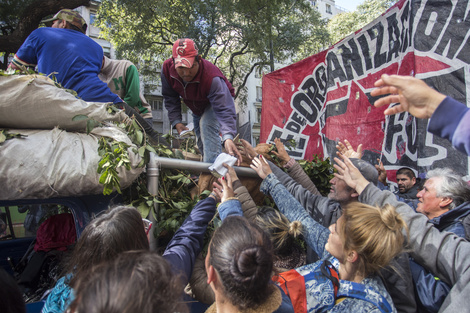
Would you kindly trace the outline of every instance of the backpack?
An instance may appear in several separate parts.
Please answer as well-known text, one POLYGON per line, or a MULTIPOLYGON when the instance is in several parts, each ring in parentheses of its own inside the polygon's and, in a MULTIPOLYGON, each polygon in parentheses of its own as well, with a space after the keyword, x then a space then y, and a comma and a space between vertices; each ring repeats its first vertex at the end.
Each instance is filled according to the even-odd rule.
POLYGON ((355 298, 370 302, 382 312, 393 312, 392 307, 385 297, 372 288, 362 284, 348 281, 340 280, 338 272, 329 260, 324 260, 282 273, 277 275, 273 279, 283 290, 290 298, 294 308, 295 313, 318 312, 325 312, 331 309, 346 297, 355 298), (321 302, 318 295, 321 291, 321 302))

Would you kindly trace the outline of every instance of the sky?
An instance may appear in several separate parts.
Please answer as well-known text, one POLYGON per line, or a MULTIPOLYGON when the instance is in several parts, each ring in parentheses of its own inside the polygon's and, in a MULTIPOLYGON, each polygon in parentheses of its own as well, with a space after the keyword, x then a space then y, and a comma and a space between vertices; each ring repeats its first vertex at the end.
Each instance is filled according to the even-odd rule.
POLYGON ((351 12, 355 10, 357 6, 358 5, 363 3, 365 1, 363 0, 335 0, 335 3, 336 5, 344 8, 351 12))

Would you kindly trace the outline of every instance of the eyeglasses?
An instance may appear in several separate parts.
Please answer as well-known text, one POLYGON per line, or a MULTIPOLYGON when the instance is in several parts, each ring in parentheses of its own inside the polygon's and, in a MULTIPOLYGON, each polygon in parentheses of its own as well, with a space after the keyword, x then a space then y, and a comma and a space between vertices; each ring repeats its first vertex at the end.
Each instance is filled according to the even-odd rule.
POLYGON ((150 231, 153 224, 150 220, 146 219, 142 219, 144 226, 144 228, 147 236, 149 234, 149 230, 150 231))

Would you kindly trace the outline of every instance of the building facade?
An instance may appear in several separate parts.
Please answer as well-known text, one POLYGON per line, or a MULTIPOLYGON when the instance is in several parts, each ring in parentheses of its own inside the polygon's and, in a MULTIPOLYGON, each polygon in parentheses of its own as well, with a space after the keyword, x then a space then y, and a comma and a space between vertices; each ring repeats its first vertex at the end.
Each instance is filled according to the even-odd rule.
MULTIPOLYGON (((238 112, 237 110, 240 137, 248 141, 253 145, 259 144, 262 103, 262 79, 263 75, 269 73, 269 67, 261 70, 261 75, 258 69, 253 72, 249 77, 246 84, 247 88, 247 97, 246 104, 242 105, 238 104, 238 112)), ((336 5, 334 0, 309 0, 312 6, 315 6, 324 19, 329 19, 338 14, 346 12, 346 9, 343 8, 336 5)), ((275 68, 278 69, 288 65, 289 64, 275 64, 275 68)))

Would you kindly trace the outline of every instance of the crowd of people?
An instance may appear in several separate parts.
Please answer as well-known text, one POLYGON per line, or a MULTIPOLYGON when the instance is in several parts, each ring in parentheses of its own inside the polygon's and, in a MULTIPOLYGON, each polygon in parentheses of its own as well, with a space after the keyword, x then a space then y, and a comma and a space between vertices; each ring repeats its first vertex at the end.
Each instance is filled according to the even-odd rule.
MULTIPOLYGON (((173 56, 164 62, 162 73, 163 93, 171 124, 180 132, 187 130, 181 119, 181 98, 193 112, 198 143, 206 162, 212 162, 221 152, 222 145, 240 161, 244 154, 252 160, 251 166, 262 180, 260 190, 273 199, 278 208, 256 206, 232 167, 215 183, 211 195, 198 202, 161 255, 151 251, 141 216, 135 208, 122 206, 112 208, 92 221, 81 234, 60 278, 48 296, 42 312, 187 312, 184 288, 189 283, 197 299, 209 305, 207 312, 452 312, 469 310, 470 276, 470 185, 450 169, 435 169, 427 173, 425 181, 419 181, 413 169, 403 168, 396 172, 398 190, 393 193, 388 190, 385 170, 382 164, 372 165, 362 159, 362 147, 353 148, 347 140, 338 143, 334 176, 328 196, 322 196, 297 162, 290 157, 279 139, 274 141, 283 169, 268 161, 244 140, 239 148, 234 144, 235 129, 233 88, 217 67, 199 56, 194 40, 183 38, 176 41, 173 47, 173 56), (205 258, 201 254, 207 226, 217 213, 222 223, 212 235, 205 258), (302 239, 306 245, 306 252, 300 245, 302 239)), ((149 113, 135 82, 136 70, 132 63, 107 60, 97 44, 83 34, 86 24, 76 11, 62 10, 48 22, 53 22, 52 28, 40 28, 31 34, 15 56, 11 67, 37 66, 39 71, 47 74, 55 72, 61 84, 78 92, 79 96, 88 101, 109 101, 121 105, 132 115, 149 113), (66 52, 64 40, 74 44, 66 52)), ((382 75, 371 94, 382 97, 374 103, 376 107, 397 103, 385 110, 385 115, 407 111, 418 118, 430 118, 428 131, 447 139, 461 152, 470 154, 470 111, 467 106, 441 94, 417 78, 382 75)), ((10 288, 12 294, 2 306, 11 312, 22 312, 15 288, 10 288)), ((2 277, 9 285, 15 284, 2 277)))

